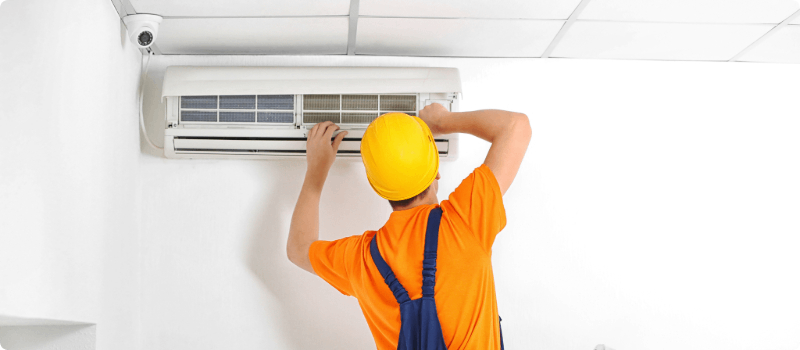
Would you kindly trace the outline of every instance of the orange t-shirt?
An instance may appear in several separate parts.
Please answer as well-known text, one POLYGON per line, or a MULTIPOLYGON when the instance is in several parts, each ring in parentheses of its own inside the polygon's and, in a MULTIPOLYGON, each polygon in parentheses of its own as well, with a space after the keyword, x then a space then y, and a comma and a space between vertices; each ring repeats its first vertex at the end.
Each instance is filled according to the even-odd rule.
MULTIPOLYGON (((443 213, 440 226, 435 291, 435 301, 445 343, 450 350, 467 349, 500 349, 500 332, 491 258, 491 250, 495 237, 505 226, 506 220, 501 191, 491 170, 485 165, 481 165, 468 176, 448 198, 440 203, 443 213)), ((369 244, 376 231, 367 231, 362 235, 349 237, 333 241, 316 241, 310 246, 309 256, 315 273, 344 294, 357 298, 379 350, 396 350, 401 323, 399 305, 372 260, 369 244)), ((429 212, 437 205, 422 205, 406 210, 393 212, 384 226, 377 231, 378 244, 382 255, 408 293, 412 300, 422 297, 422 265, 425 233, 429 212)))

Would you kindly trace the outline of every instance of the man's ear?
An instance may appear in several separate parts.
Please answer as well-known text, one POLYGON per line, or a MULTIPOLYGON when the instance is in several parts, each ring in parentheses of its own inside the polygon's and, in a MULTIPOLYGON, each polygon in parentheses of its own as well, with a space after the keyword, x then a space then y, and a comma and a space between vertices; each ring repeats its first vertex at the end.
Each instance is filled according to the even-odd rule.
POLYGON ((441 178, 440 174, 437 170, 437 174, 435 178, 437 180, 439 180, 441 178))

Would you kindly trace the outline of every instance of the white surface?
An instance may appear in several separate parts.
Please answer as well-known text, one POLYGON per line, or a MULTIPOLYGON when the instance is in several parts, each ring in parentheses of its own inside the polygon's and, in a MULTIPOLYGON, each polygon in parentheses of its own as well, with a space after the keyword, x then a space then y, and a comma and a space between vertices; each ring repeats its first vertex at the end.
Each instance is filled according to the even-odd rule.
POLYGON ((772 28, 772 25, 724 25, 690 24, 636 23, 577 21, 554 50, 552 57, 623 59, 693 60, 728 60, 772 28))
POLYGON ((328 17, 324 18, 209 18, 189 19, 164 19, 160 29, 159 40, 154 44, 165 54, 211 54, 215 53, 246 54, 345 54, 347 49, 348 17, 328 17))
POLYGON ((792 22, 789 23, 793 24, 800 25, 800 17, 795 18, 792 22))
MULTIPOLYGON (((601 343, 620 349, 674 350, 747 349, 782 350, 799 343, 800 281, 790 277, 800 274, 800 256, 796 255, 800 188, 800 124, 795 114, 800 66, 790 65, 552 60, 514 60, 369 57, 220 57, 176 56, 155 59, 146 105, 153 127, 164 122, 158 89, 165 65, 362 66, 452 66, 460 69, 465 95, 461 109, 504 108, 529 114, 535 135, 516 181, 504 198, 509 223, 494 245, 494 268, 505 341, 509 348, 584 350, 601 343)), ((304 159, 268 162, 240 161, 178 161, 146 156, 142 162, 143 243, 143 348, 160 350, 207 348, 260 349, 366 349, 375 347, 355 299, 343 296, 316 277, 293 266, 285 259, 285 243, 291 215, 305 171, 304 159)), ((322 196, 321 238, 334 239, 381 227, 391 208, 369 188, 361 162, 351 160, 335 162, 322 196)), ((461 159, 441 165, 440 199, 484 159, 488 144, 467 136, 461 138, 461 159)))
POLYGON ((355 54, 382 55, 509 57, 537 57, 541 55, 565 21, 547 20, 498 20, 476 19, 418 19, 360 18, 356 44, 355 54))
POLYGON ((0 315, 0 327, 9 326, 31 326, 54 325, 62 326, 63 325, 87 325, 88 323, 60 320, 49 319, 31 318, 18 317, 14 316, 0 315))
POLYGON ((637 0, 591 0, 579 19, 611 20, 622 21, 671 22, 718 23, 750 23, 761 24, 768 23, 777 24, 785 19, 800 7, 796 1, 792 0, 649 0, 645 1, 637 0))
POLYGON ((166 72, 161 96, 214 95, 296 94, 397 93, 462 93, 461 83, 457 69, 447 68, 429 68, 329 67, 181 67, 170 67, 166 72))
POLYGON ((307 0, 277 1, 239 0, 216 1, 212 0, 172 0, 168 1, 158 0, 129 0, 132 5, 138 13, 150 13, 165 16, 192 16, 221 17, 225 16, 232 17, 263 16, 310 16, 333 15, 348 15, 350 0, 327 0, 323 1, 307 0))
MULTIPOLYGON (((261 2, 252 0, 214 1, 176 1, 132 0, 133 7, 140 13, 154 13, 166 16, 165 28, 155 46, 164 54, 256 54, 279 55, 342 55, 348 53, 348 32, 356 39, 351 41, 351 53, 366 55, 464 57, 540 57, 570 14, 574 12, 581 0, 515 0, 507 1, 469 0, 397 1, 367 0, 359 1, 359 19, 352 32, 348 28, 350 0, 261 2), (554 20, 558 22, 528 22, 524 20, 554 20)), ((570 50, 587 54, 569 57, 671 60, 728 60, 739 51, 722 58, 730 52, 743 49, 756 40, 749 34, 763 30, 761 25, 774 25, 784 20, 800 7, 796 0, 591 0, 579 17, 579 26, 590 25, 588 38, 577 38, 570 50), (739 24, 753 27, 736 29, 725 26, 714 27, 707 24, 739 24), (659 27, 663 24, 706 24, 692 27, 659 27), (581 21, 603 21, 598 25, 586 24, 581 21)), ((774 61, 780 61, 787 52, 779 51, 774 61)), ((574 38, 573 28, 564 32, 574 38)))
POLYGON ((427 17, 468 18, 519 18, 542 19, 566 19, 576 7, 581 0, 515 0, 507 1, 473 0, 469 1, 457 0, 422 0, 400 1, 370 0, 359 0, 359 14, 370 16, 397 17, 427 17))
POLYGON ((747 53, 740 57, 739 61, 769 62, 788 63, 800 63, 800 26, 796 25, 789 25, 777 31, 747 53))
POLYGON ((96 350, 96 327, 84 325, 78 326, 26 326, 0 327, 0 349, 11 350, 96 350))
POLYGON ((21 318, 52 319, 102 324, 97 343, 100 349, 138 350, 139 316, 139 221, 140 195, 138 169, 139 158, 136 101, 140 55, 131 45, 110 0, 79 0, 66 2, 38 0, 10 0, 0 6, 0 37, 6 37, 0 58, 0 201, 0 314, 21 318))

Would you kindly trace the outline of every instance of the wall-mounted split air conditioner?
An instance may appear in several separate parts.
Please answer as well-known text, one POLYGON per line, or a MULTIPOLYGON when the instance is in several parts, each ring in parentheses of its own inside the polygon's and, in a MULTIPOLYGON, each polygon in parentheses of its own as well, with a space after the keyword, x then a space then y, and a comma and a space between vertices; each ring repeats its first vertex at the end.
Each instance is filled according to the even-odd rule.
MULTIPOLYGON (((348 132, 339 149, 338 156, 359 156, 360 141, 368 124, 380 115, 389 112, 401 112, 416 116, 425 105, 438 102, 452 111, 457 111, 461 88, 459 73, 455 68, 303 67, 195 67, 176 66, 167 68, 163 83, 162 96, 166 101, 165 156, 171 158, 267 158, 305 155, 307 133, 317 122, 332 121, 348 132)), ((434 138, 441 158, 456 158, 459 136, 452 134, 434 138)))

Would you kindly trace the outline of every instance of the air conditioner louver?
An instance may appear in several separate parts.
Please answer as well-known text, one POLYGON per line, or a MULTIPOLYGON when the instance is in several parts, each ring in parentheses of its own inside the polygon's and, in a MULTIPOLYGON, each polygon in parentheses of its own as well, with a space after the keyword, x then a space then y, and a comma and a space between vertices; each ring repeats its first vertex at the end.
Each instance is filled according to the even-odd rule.
MULTIPOLYGON (((302 138, 260 137, 174 137, 173 142, 175 152, 179 154, 184 153, 197 153, 195 152, 226 154, 252 154, 256 153, 269 154, 294 153, 305 153, 306 140, 302 138)), ((360 155, 360 138, 345 138, 339 146, 338 154, 360 155)), ((449 140, 441 139, 435 141, 438 152, 442 155, 446 155, 449 150, 449 140)))

